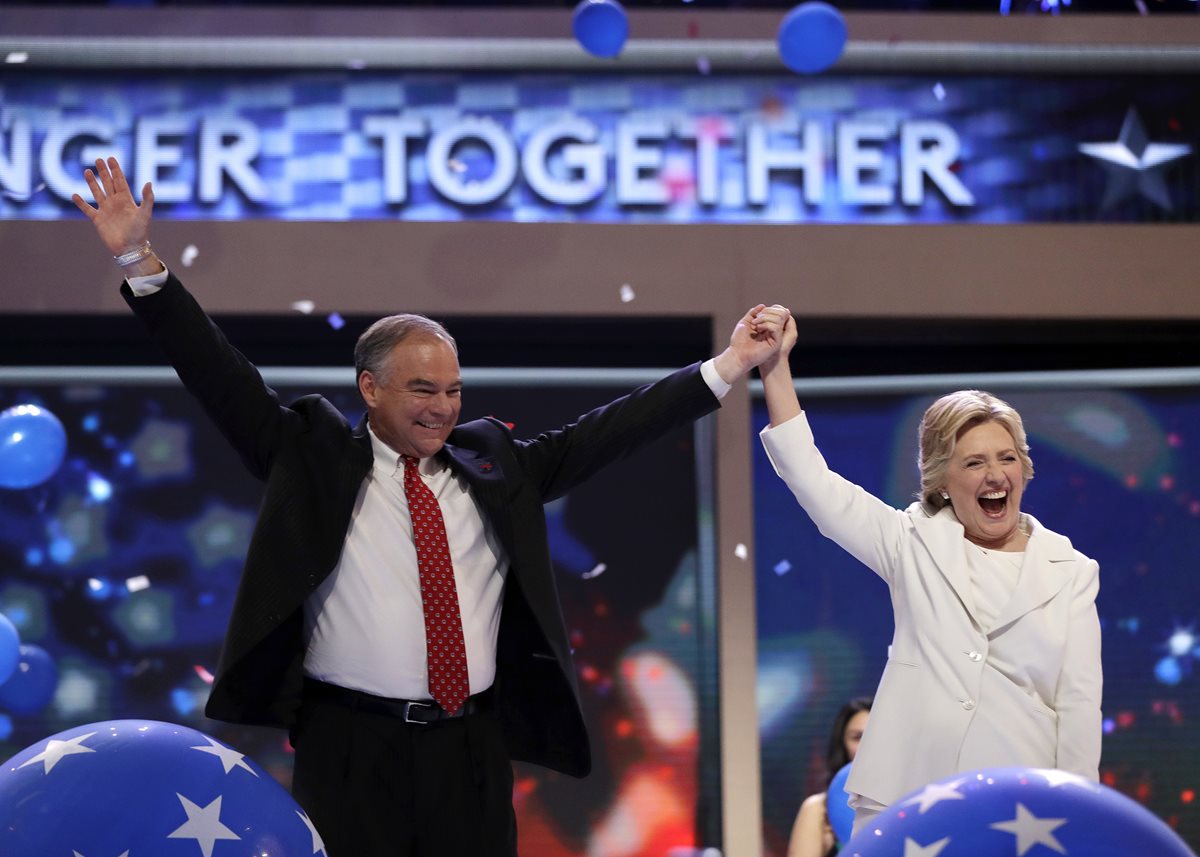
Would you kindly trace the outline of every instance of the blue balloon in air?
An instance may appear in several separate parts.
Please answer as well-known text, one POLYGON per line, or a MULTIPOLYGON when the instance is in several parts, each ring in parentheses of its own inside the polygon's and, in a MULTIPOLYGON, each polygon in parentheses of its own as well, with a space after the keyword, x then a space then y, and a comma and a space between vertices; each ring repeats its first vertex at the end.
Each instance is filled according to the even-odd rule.
POLYGON ((849 805, 849 795, 844 789, 848 777, 850 772, 852 763, 847 763, 834 776, 827 791, 826 800, 827 813, 830 825, 839 844, 844 845, 850 841, 852 835, 855 812, 849 805))
POLYGON ((588 53, 600 58, 612 58, 617 56, 622 49, 627 38, 629 29, 627 16, 624 7, 616 0, 581 0, 575 8, 572 19, 572 27, 575 38, 588 53))
MULTIPOLYGON (((58 685, 59 674, 57 665, 51 656, 38 645, 20 645, 18 661, 11 675, 0 688, 0 710, 10 714, 25 715, 39 712, 51 702, 58 685)), ((5 853, 1 848, 0 853, 5 853)))
POLYGON ((793 71, 804 74, 814 74, 824 71, 835 63, 843 52, 847 38, 847 27, 843 16, 832 6, 820 0, 811 0, 795 7, 784 17, 780 25, 777 38, 780 55, 785 65, 793 71))
POLYGON ((0 612, 0 685, 4 684, 16 669, 20 656, 19 652, 20 646, 19 634, 15 626, 4 614, 0 612))
POLYGON ((49 411, 34 404, 24 404, 9 408, 0 413, 0 488, 21 489, 32 487, 46 481, 57 471, 63 460, 66 449, 66 433, 60 421, 49 411))

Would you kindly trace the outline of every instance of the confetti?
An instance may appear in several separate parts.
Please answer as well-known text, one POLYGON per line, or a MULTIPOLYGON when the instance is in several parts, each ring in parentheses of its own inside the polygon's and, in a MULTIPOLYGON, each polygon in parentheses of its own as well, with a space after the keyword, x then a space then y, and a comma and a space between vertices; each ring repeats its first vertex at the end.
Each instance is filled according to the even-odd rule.
POLYGON ((198 248, 194 245, 189 244, 181 253, 181 262, 184 267, 190 267, 198 256, 199 252, 198 248))
POLYGON ((700 74, 707 75, 711 72, 711 64, 707 57, 702 56, 697 59, 697 68, 700 74))
POLYGON ((5 62, 9 64, 22 64, 28 62, 29 58, 28 52, 22 51, 12 51, 6 55, 5 62))
POLYGON ((600 562, 592 570, 582 573, 581 578, 586 580, 597 577, 604 573, 607 569, 606 563, 600 562))
POLYGON ((149 588, 151 584, 148 578, 143 575, 128 578, 125 583, 128 592, 133 593, 144 590, 149 588))
POLYGON ((302 300, 291 303, 291 307, 292 309, 306 315, 311 314, 315 308, 315 303, 310 300, 302 300))
POLYGON ((946 96, 946 91, 941 82, 936 82, 932 90, 935 97, 938 101, 943 101, 946 96))
POLYGON ((743 543, 738 543, 734 549, 734 554, 738 559, 745 560, 748 556, 748 547, 743 543))
POLYGON ((328 324, 335 330, 340 330, 345 326, 345 322, 338 312, 332 312, 327 318, 328 324))
POLYGON ((636 296, 633 288, 628 284, 623 284, 620 288, 620 300, 624 303, 628 303, 634 300, 636 296))
POLYGON ((787 573, 792 569, 792 565, 787 559, 783 559, 774 566, 774 571, 779 577, 787 573))

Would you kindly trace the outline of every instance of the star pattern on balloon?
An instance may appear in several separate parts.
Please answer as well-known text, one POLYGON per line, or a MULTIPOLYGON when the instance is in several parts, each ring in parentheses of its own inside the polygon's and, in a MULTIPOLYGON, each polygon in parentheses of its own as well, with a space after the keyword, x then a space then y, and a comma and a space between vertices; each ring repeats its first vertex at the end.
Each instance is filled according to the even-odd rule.
POLYGON ((966 779, 957 779, 948 783, 932 783, 926 786, 918 793, 906 801, 903 805, 919 804, 918 813, 923 814, 938 803, 945 800, 961 800, 965 797, 959 789, 966 779))
POLYGON ((235 767, 242 768, 256 777, 259 775, 245 761, 245 755, 221 744, 210 737, 204 736, 211 746, 196 746, 189 748, 197 751, 210 754, 220 759, 226 774, 230 773, 235 767))
POLYGON ((48 775, 58 762, 68 755, 92 753, 97 752, 89 747, 83 746, 84 741, 96 734, 95 731, 66 740, 50 739, 47 743, 46 749, 23 763, 18 767, 21 768, 41 762, 44 764, 44 773, 48 775))
POLYGON ((941 852, 951 841, 951 837, 945 837, 941 839, 924 846, 920 845, 910 838, 905 838, 903 857, 937 857, 941 852))
POLYGON ((1008 821, 993 823, 990 827, 1016 835, 1016 857, 1021 857, 1036 845, 1042 845, 1059 853, 1067 853, 1065 849, 1053 834, 1054 830, 1067 823, 1067 818, 1039 818, 1028 810, 1023 804, 1018 802, 1016 806, 1016 817, 1008 821))
POLYGON ((203 857, 211 857, 216 842, 220 840, 240 840, 239 836, 220 821, 222 797, 218 796, 206 806, 202 807, 180 794, 176 793, 188 817, 186 822, 167 836, 167 838, 194 839, 200 847, 203 857))
POLYGON ((1187 144, 1150 143, 1143 121, 1135 108, 1129 107, 1117 140, 1110 142, 1081 143, 1078 148, 1082 153, 1098 160, 1109 177, 1100 209, 1105 211, 1127 197, 1137 193, 1166 210, 1171 212, 1172 206, 1164 175, 1167 165, 1192 153, 1192 148, 1187 144))
POLYGON ((301 811, 295 812, 308 829, 312 837, 312 854, 324 853, 325 846, 321 837, 315 826, 305 812, 301 811))

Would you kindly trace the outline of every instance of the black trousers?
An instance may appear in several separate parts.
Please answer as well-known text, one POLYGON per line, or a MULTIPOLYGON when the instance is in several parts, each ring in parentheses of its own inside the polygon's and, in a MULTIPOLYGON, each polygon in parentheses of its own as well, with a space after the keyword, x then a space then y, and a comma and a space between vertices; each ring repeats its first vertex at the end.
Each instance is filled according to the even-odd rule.
POLYGON ((291 736, 295 753, 292 793, 322 836, 327 857, 516 857, 516 824, 512 801, 513 772, 500 728, 494 715, 487 711, 427 724, 411 724, 391 715, 354 710, 332 701, 306 698, 291 736))

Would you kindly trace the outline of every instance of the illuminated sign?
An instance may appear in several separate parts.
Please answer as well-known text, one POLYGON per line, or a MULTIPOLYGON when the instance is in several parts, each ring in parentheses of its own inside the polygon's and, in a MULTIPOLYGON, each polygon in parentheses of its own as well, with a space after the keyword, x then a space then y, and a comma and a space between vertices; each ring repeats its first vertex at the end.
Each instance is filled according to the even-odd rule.
MULTIPOLYGON (((1093 219, 1099 215, 1195 217, 1195 181, 1172 194, 1170 179, 1192 152, 1186 141, 1150 145, 1141 177, 1112 176, 1121 169, 1138 170, 1137 152, 1122 160, 1114 151, 1149 134, 1116 136, 1127 104, 1094 108, 1084 125, 1031 127, 1018 104, 994 101, 995 81, 967 80, 924 88, 907 79, 700 78, 423 75, 345 74, 171 78, 150 85, 117 78, 38 78, 0 88, 0 217, 46 219, 72 212, 71 194, 90 195, 80 174, 97 157, 118 154, 137 188, 151 181, 162 218, 399 219, 430 220, 477 219, 666 222, 998 222, 1093 219), (1149 189, 1138 202, 1121 199, 1111 188, 1117 185, 1149 189)), ((1064 81, 1056 98, 1070 99, 1070 83, 1064 81)))

